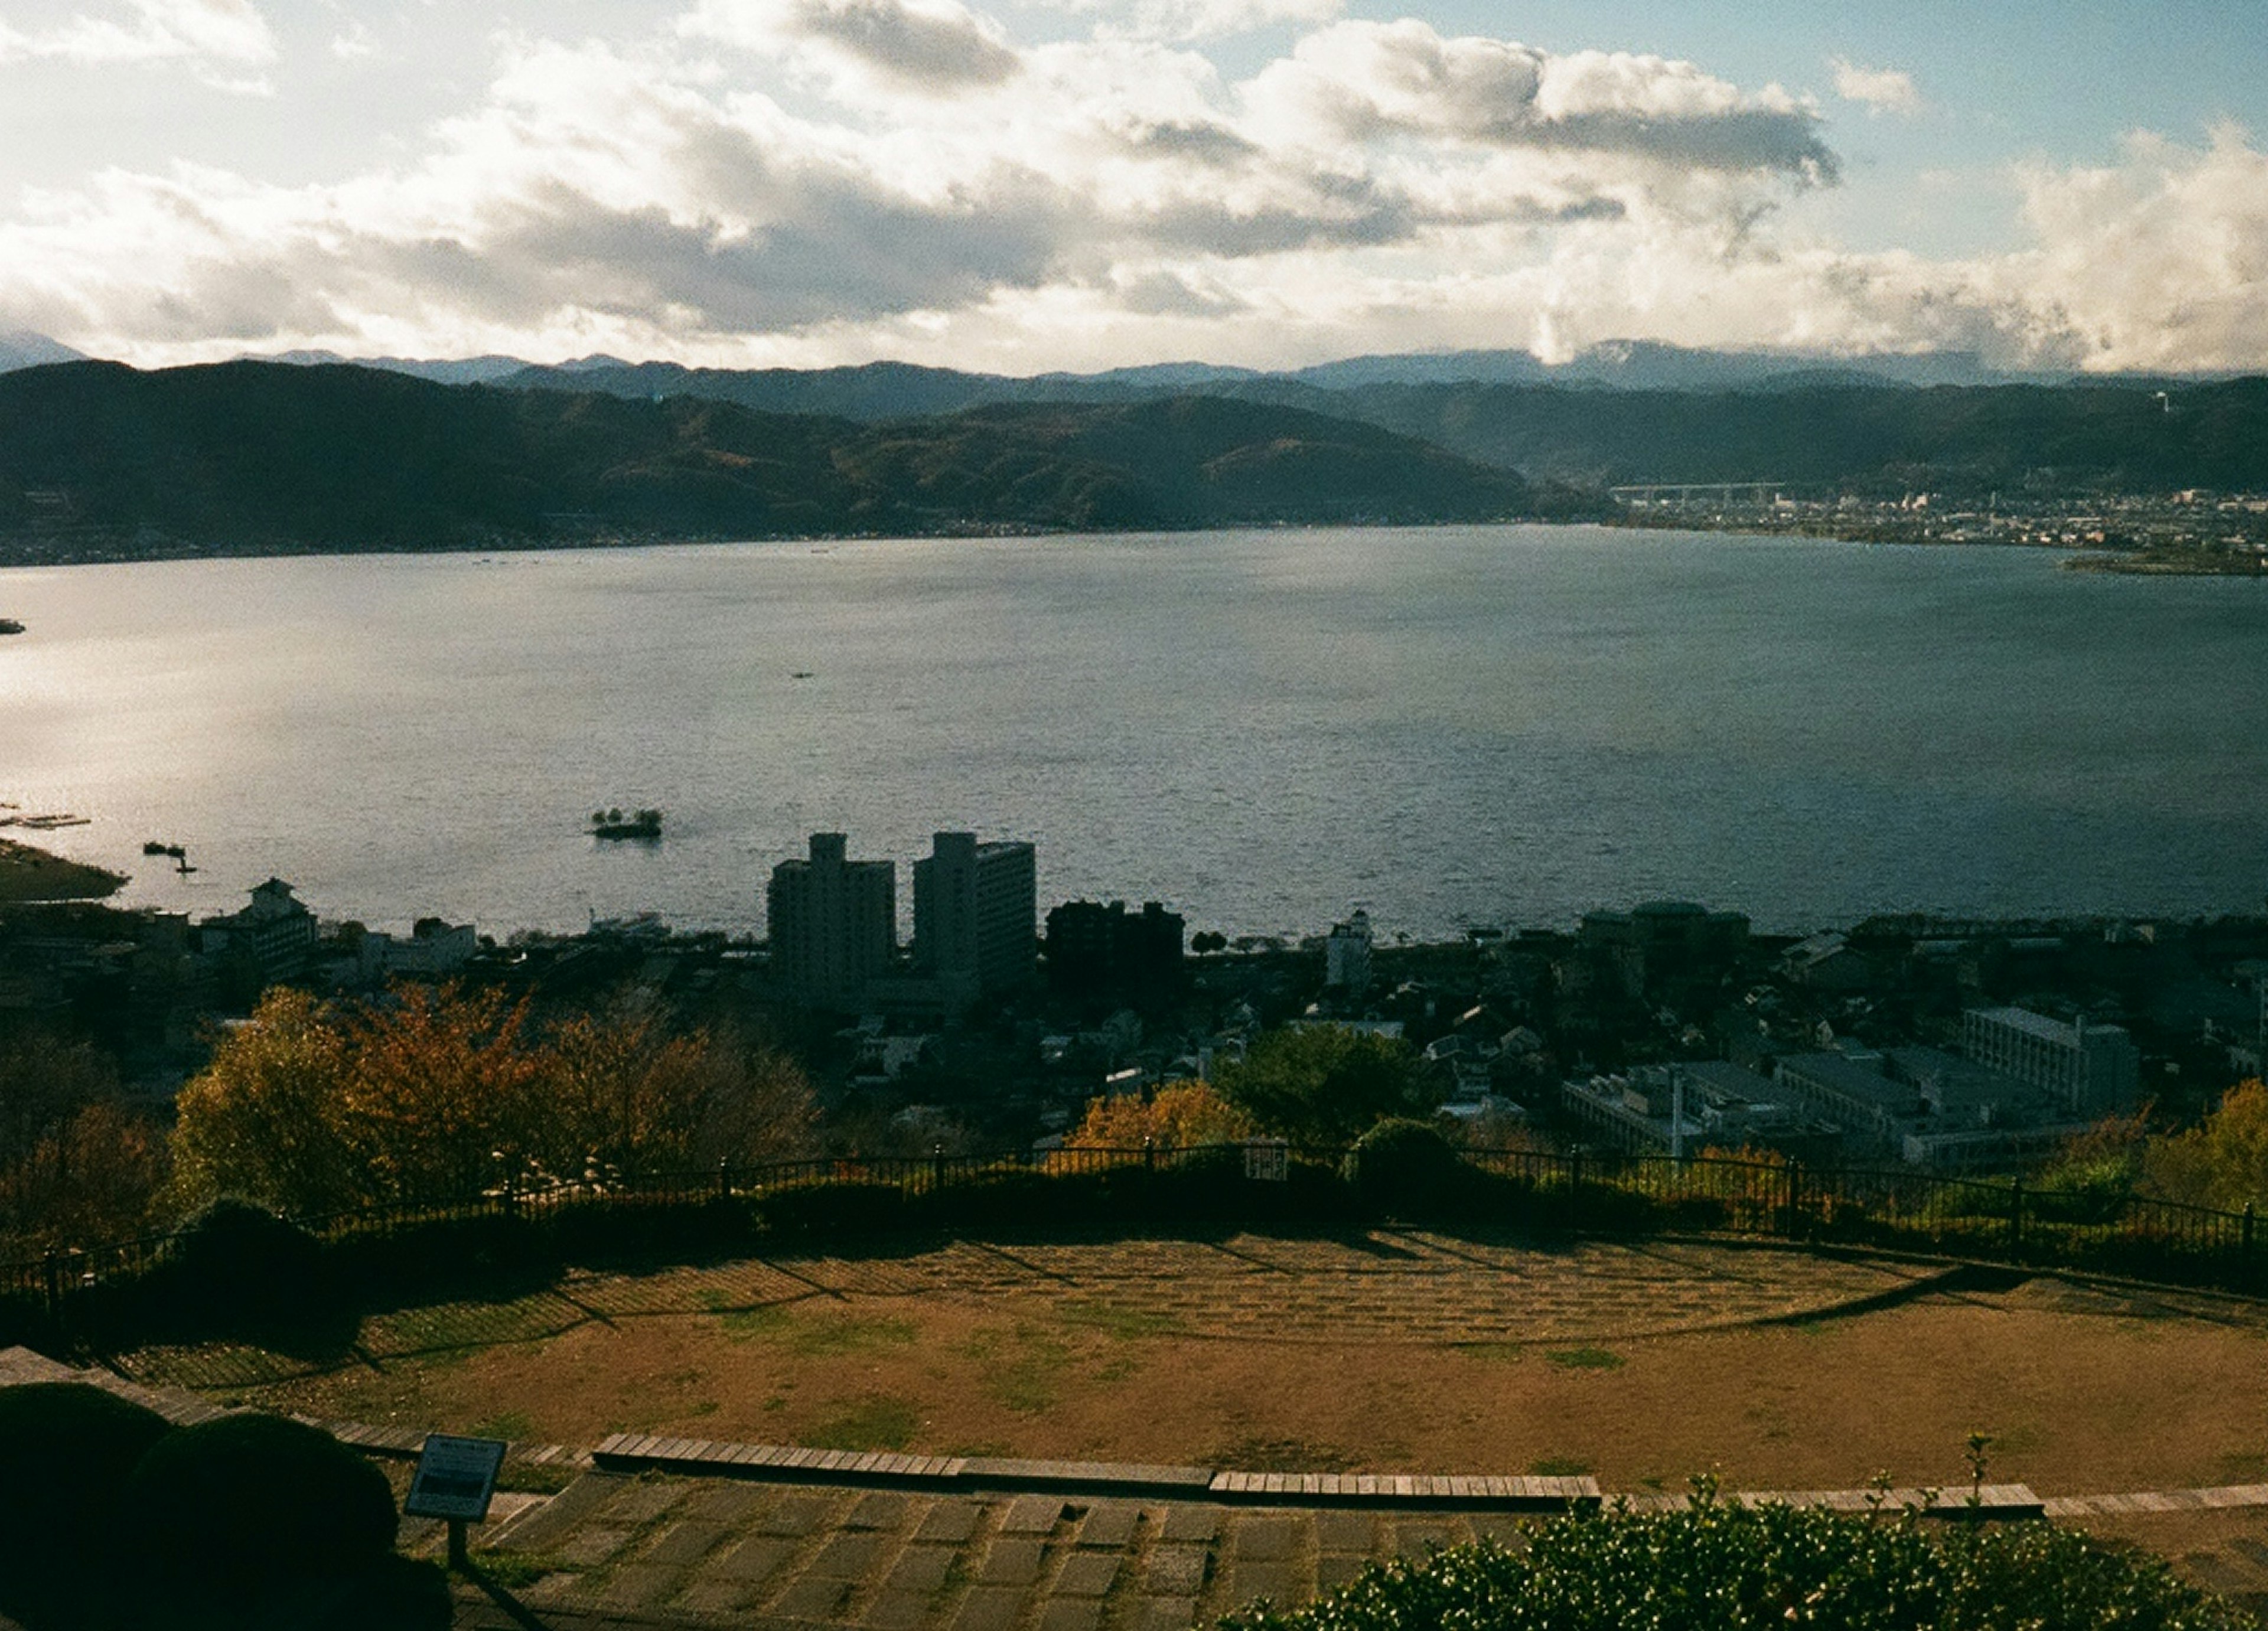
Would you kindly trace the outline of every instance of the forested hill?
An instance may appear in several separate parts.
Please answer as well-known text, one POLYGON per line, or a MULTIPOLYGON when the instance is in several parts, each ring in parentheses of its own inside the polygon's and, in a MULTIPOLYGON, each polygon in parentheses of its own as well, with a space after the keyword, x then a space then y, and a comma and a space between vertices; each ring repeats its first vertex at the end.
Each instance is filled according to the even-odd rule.
POLYGON ((1008 401, 1132 402, 1191 387, 1240 400, 1291 407, 1396 430, 1484 464, 1577 486, 1771 480, 1801 489, 1885 496, 1921 489, 1980 496, 1994 489, 2165 491, 2189 487, 2268 492, 2268 378, 1918 385, 1812 370, 1729 384, 1690 357, 1682 388, 1615 386, 1610 377, 1577 381, 1397 378, 1347 365, 1288 374, 1143 372, 1020 379, 892 364, 799 371, 692 370, 659 364, 526 371, 510 382, 522 386, 571 380, 582 390, 703 397, 772 411, 825 411, 860 420, 1008 401))
POLYGON ((298 367, 248 363, 141 372, 112 364, 78 362, 0 376, 0 561, 297 549, 426 547, 617 537, 752 537, 1027 528, 1175 527, 1272 521, 1439 521, 1596 512, 1599 500, 1544 490, 1389 431, 1280 405, 1186 396, 1100 405, 1005 404, 936 417, 878 422, 756 412, 718 401, 442 385, 354 366, 298 367))
POLYGON ((1464 456, 1540 478, 1596 485, 1772 480, 1793 488, 1887 496, 1921 489, 1979 496, 1992 490, 2159 492, 2191 488, 2268 492, 2268 378, 2209 383, 2126 383, 1926 387, 1836 385, 1742 393, 1613 392, 1552 386, 1381 385, 1327 394, 1237 386, 1238 393, 1311 406, 1328 399, 1330 411, 1428 440, 1464 456))

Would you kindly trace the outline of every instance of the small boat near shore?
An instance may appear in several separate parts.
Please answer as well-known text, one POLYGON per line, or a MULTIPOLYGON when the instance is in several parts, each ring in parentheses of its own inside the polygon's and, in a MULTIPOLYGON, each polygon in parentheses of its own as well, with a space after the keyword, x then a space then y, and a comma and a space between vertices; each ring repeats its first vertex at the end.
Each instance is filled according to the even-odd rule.
POLYGON ((0 617, 0 636, 20 634, 26 632, 26 627, 21 621, 11 618, 0 617))

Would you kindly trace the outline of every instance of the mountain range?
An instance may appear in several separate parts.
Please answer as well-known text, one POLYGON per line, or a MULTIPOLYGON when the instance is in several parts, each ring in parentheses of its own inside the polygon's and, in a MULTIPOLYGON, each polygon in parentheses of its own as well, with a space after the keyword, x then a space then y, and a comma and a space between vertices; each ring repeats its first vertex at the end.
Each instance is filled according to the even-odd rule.
POLYGON ((735 537, 1611 517, 1608 488, 1653 482, 1762 482, 1808 497, 1935 493, 1954 500, 2204 489, 2268 494, 2268 380, 1929 386, 1813 378, 1742 389, 1629 389, 1560 383, 1372 379, 1329 387, 1289 376, 1172 369, 1020 381, 888 363, 820 371, 701 371, 600 359, 541 371, 484 358, 452 367, 504 370, 490 383, 453 384, 380 366, 253 361, 144 372, 107 362, 56 362, 0 374, 0 561, 253 550, 442 547, 616 538, 735 537))
POLYGON ((1270 522, 1424 522, 1604 514, 1602 499, 1539 486, 1382 429, 1273 404, 1186 396, 1103 404, 1003 404, 893 422, 761 412, 690 395, 641 400, 607 393, 446 385, 372 368, 238 363, 147 372, 85 361, 0 376, 0 561, 201 553, 451 547, 625 538, 697 538, 1204 526, 1270 522))

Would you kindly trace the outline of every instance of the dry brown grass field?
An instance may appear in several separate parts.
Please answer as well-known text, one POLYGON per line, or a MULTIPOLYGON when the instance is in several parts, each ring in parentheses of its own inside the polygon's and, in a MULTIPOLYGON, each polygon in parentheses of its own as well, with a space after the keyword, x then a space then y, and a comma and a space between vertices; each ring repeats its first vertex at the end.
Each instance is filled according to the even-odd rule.
POLYGON ((1050 1245, 967 1242, 898 1255, 755 1260, 643 1275, 584 1275, 512 1301, 406 1311, 366 1320, 354 1357, 319 1365, 246 1348, 145 1351, 121 1361, 138 1378, 195 1385, 218 1397, 335 1417, 579 1444, 626 1429, 727 1440, 1289 1469, 1593 1473, 1609 1490, 1681 1489, 1689 1474, 1714 1467, 1737 1488, 1851 1488, 1885 1470, 1904 1484, 1965 1484, 1967 1435, 1991 1435, 1991 1474, 2057 1495, 2268 1480, 2268 1305, 2240 1299, 1778 1249, 1658 1242, 1544 1244, 1381 1231, 1351 1238, 1050 1245))

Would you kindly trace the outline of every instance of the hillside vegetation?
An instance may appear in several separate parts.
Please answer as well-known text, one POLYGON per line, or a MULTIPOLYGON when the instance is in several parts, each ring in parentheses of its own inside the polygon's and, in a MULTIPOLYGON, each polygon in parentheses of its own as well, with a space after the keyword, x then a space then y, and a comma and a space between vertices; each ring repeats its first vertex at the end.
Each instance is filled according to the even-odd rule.
MULTIPOLYGON (((1891 496, 1920 489, 1987 497, 1994 489, 2158 492, 2190 488, 2268 491, 2268 379, 1911 385, 1822 371, 1743 378, 1729 370, 1687 369, 1690 384, 1616 388, 1602 380, 1423 379, 1347 366, 1293 375, 1228 375, 1205 380, 1202 388, 1222 398, 1300 408, 1385 429, 1530 478, 1596 487, 1626 483, 1776 481, 1794 488, 1891 496)), ((1187 386, 1177 378, 1152 384, 1139 375, 1020 379, 891 364, 810 371, 717 371, 652 364, 527 371, 512 383, 529 386, 572 380, 578 389, 639 395, 686 395, 772 411, 824 411, 862 420, 1039 399, 1086 402, 1138 402, 1187 386)))
POLYGON ((1101 405, 999 405, 939 417, 864 423, 814 415, 762 413, 713 400, 446 386, 368 369, 238 364, 146 372, 87 362, 33 369, 0 378, 0 559, 570 542, 603 537, 766 537, 855 533, 1196 526, 1256 522, 1444 521, 1593 511, 1597 503, 1550 493, 1391 432, 1284 407, 1191 396, 1101 405))

